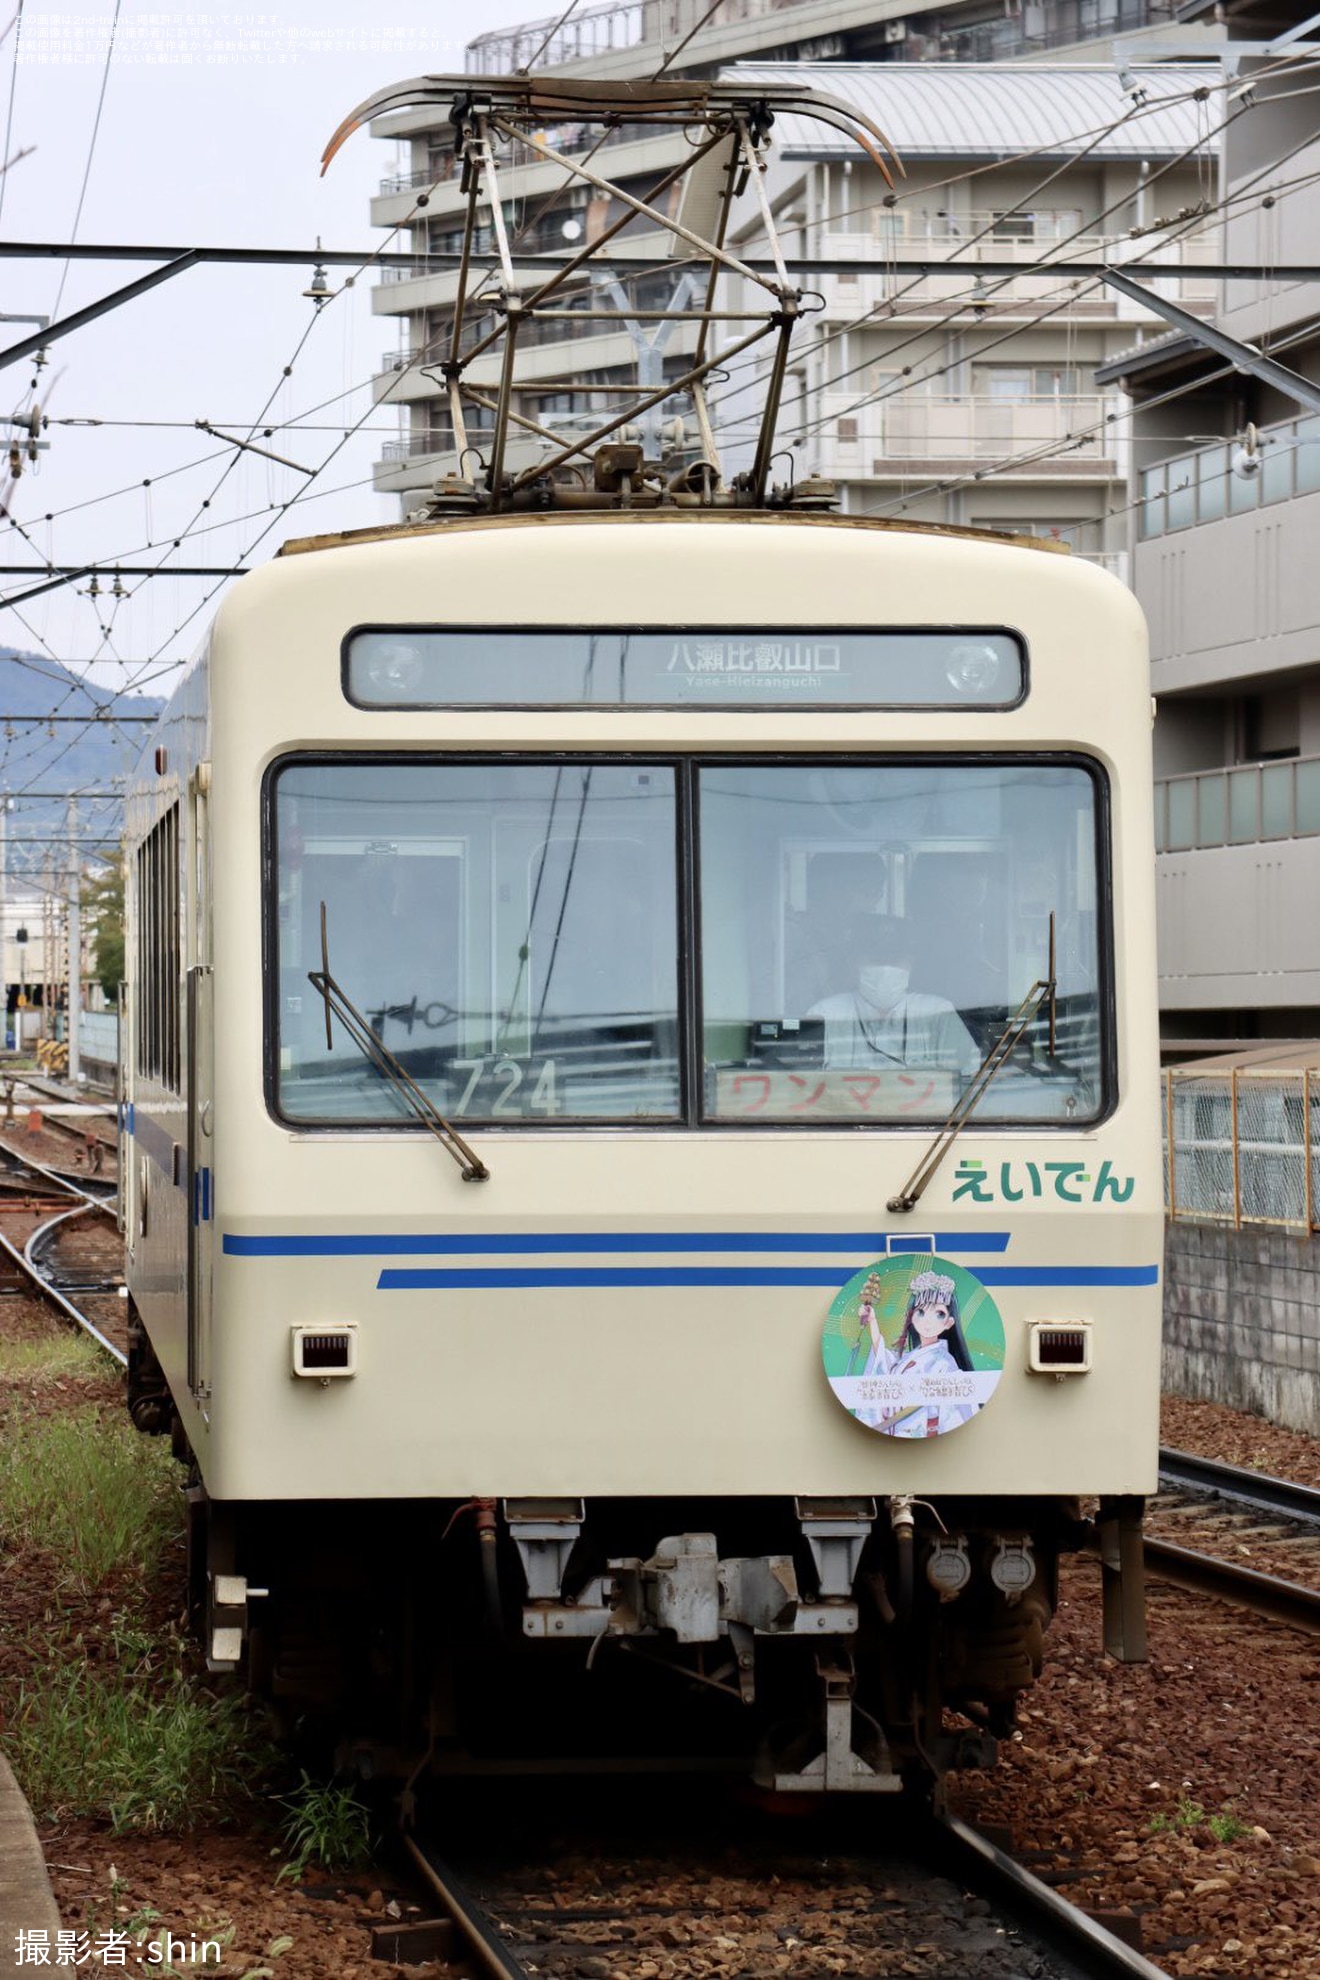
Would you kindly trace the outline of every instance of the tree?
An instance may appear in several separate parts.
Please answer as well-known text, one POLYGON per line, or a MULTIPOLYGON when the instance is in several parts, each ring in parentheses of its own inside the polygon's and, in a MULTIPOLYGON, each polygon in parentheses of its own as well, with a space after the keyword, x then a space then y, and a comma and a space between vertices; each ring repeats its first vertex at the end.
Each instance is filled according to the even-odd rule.
POLYGON ((116 1004, 125 972, 124 903, 124 881, 122 865, 117 862, 83 881, 82 906, 89 931, 94 973, 110 1004, 116 1004))

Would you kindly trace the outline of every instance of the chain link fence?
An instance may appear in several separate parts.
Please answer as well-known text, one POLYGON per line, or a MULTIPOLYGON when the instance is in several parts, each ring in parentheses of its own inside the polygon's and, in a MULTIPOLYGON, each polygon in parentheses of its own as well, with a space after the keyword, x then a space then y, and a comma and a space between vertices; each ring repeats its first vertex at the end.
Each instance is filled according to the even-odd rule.
POLYGON ((1320 1098, 1311 1069, 1277 1070, 1245 1067, 1213 1073, 1175 1068, 1163 1073, 1165 1200, 1170 1221, 1269 1227, 1309 1232, 1320 1227, 1320 1122, 1313 1110, 1320 1098))

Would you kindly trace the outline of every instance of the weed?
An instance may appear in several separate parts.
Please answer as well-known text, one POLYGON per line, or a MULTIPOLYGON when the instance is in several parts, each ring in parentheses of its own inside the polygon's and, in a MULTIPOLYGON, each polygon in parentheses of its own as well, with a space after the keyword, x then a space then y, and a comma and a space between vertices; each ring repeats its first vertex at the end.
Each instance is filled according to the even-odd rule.
POLYGON ((85 1590, 94 1590, 115 1570, 128 1566, 150 1574, 168 1537, 178 1526, 177 1493, 168 1449, 134 1431, 127 1419, 105 1418, 94 1409, 81 1406, 62 1416, 26 1420, 17 1435, 11 1429, 9 1453, 0 1464, 0 1536, 11 1545, 37 1544, 53 1553, 85 1590))
POLYGON ((281 1831, 290 1856, 278 1876, 298 1881, 309 1866, 325 1869, 348 1869, 367 1861, 371 1854, 370 1815, 351 1787, 315 1783, 304 1771, 298 1789, 281 1800, 287 1812, 281 1831))
POLYGON ((266 1769, 266 1753, 254 1754, 241 1700, 212 1698, 176 1670, 167 1679, 150 1672, 103 1670, 88 1663, 72 1663, 45 1671, 37 1687, 21 1690, 4 1744, 24 1792, 42 1821, 109 1814, 113 1830, 185 1830, 219 1817, 253 1789, 266 1769))
POLYGON ((1241 1820, 1229 1804, 1216 1814, 1208 1814, 1201 1802, 1184 1795, 1177 1801, 1173 1814, 1157 1813, 1150 1818, 1147 1831, 1153 1835, 1192 1831, 1204 1825, 1216 1842, 1226 1843, 1238 1840, 1249 1832, 1249 1825, 1241 1820))
POLYGON ((62 1332, 40 1340, 0 1340, 0 1377, 42 1384, 70 1378, 103 1374, 106 1366, 101 1353, 86 1334, 62 1332))

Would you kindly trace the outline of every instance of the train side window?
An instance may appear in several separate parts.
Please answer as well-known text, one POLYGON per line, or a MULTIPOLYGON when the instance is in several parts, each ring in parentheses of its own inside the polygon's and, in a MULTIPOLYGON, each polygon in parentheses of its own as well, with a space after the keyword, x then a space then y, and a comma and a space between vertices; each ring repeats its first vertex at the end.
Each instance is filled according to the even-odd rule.
POLYGON ((136 964, 136 1070, 141 1077, 155 1079, 173 1092, 181 1091, 181 933, 179 843, 179 807, 176 802, 158 821, 137 850, 135 879, 139 906, 136 964))

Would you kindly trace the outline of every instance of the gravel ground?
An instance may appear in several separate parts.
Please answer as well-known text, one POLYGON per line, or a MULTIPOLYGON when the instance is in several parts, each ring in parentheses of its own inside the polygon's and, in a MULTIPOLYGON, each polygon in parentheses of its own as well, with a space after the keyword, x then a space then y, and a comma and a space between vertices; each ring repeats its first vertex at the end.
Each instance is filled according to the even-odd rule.
POLYGON ((75 1181, 92 1169, 85 1146, 85 1135, 94 1134, 99 1144, 94 1173, 104 1180, 113 1182, 117 1171, 117 1156, 113 1125, 94 1117, 78 1117, 77 1122, 78 1134, 74 1135, 48 1124, 39 1103, 32 1107, 16 1106, 14 1123, 0 1125, 0 1142, 21 1157, 70 1176, 75 1181), (34 1129, 29 1123, 35 1118, 42 1124, 34 1129))
MULTIPOLYGON (((1320 1714, 1320 1642, 1157 1585, 1150 1590, 1151 1662, 1119 1668, 1101 1655, 1098 1568, 1082 1559, 1065 1569, 1061 1609, 1048 1639, 1046 1675, 1026 1703, 1020 1737, 1006 1746, 994 1773, 960 1777, 953 1796, 958 1813, 1008 1829, 1015 1851, 1082 1905, 1139 1915, 1148 1952, 1171 1974, 1320 1980, 1320 1714)), ((57 1899, 68 1924, 100 1931, 151 1912, 177 1936, 222 1939, 225 1977, 268 1968, 281 1980, 367 1980, 390 1970, 370 1960, 370 1927, 395 1913, 407 1917, 415 1896, 378 1871, 341 1883, 312 1879, 300 1887, 277 1882, 273 1824, 175 1838, 138 1834, 113 1838, 105 1827, 78 1822, 43 1835, 57 1899)), ((1209 1404, 1168 1403, 1165 1441, 1320 1485, 1320 1443, 1209 1404)), ((22 1300, 0 1301, 0 1331, 30 1337, 53 1324, 22 1300)), ((23 1601, 22 1561, 0 1557, 0 1602, 23 1601)), ((703 1969, 735 1976, 743 1965, 734 1932, 703 1969)), ((935 1973, 918 1946, 890 1972, 935 1973)), ((79 1617, 92 1655, 109 1615, 79 1617)), ((604 1968, 632 1980, 652 1980, 641 1959, 604 1968)), ((179 1612, 181 1588, 155 1590, 162 1612, 179 1612)), ((115 1407, 115 1383, 109 1375, 90 1398, 115 1407)), ((787 1948, 790 1975, 810 1970, 794 1948, 787 1948)), ((859 1972, 847 1961, 818 1971, 859 1972)))

